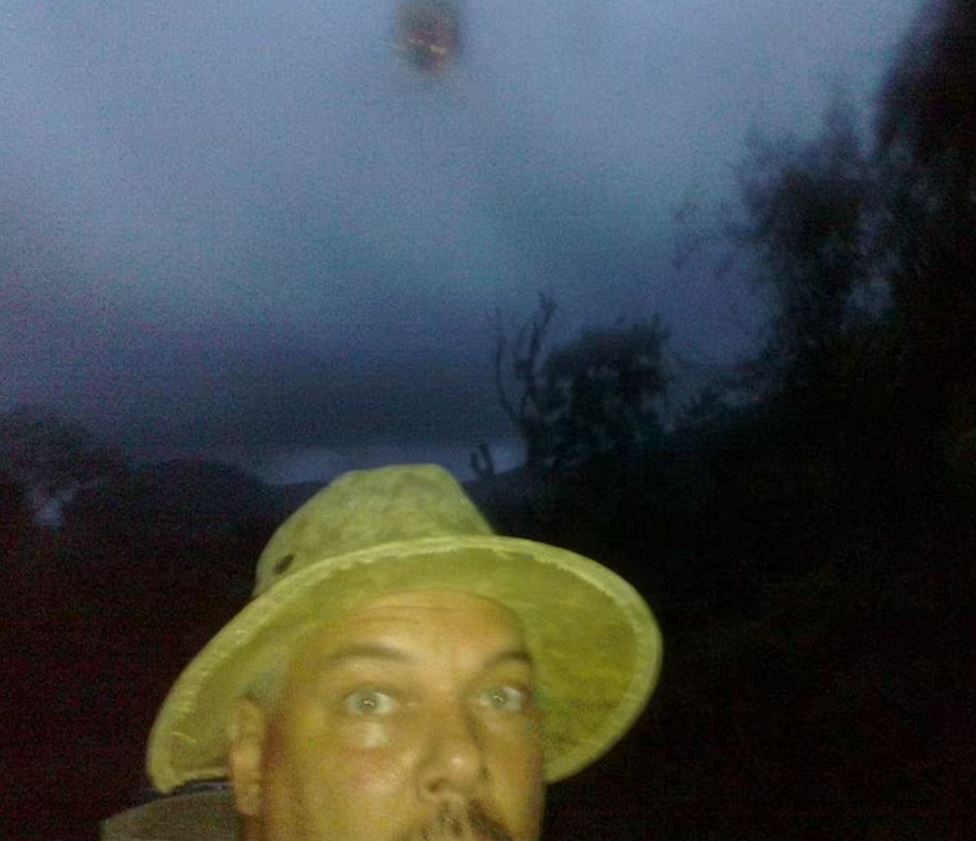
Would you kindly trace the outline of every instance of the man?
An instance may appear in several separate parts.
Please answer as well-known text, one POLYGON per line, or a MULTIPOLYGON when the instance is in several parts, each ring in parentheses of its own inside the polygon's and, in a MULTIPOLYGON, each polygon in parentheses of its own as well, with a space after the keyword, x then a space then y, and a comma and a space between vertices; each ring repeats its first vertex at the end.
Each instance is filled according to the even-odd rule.
POLYGON ((161 799, 105 822, 104 839, 242 839, 250 841, 438 841, 445 839, 537 841, 542 819, 545 786, 587 766, 619 739, 639 715, 656 683, 661 661, 661 638, 651 612, 634 589, 608 569, 573 553, 543 544, 496 535, 453 478, 436 466, 409 466, 351 473, 341 477, 299 509, 279 528, 258 560, 254 598, 185 669, 165 701, 151 733, 147 762, 150 778, 161 793, 196 785, 198 793, 161 799), (219 790, 199 792, 200 782, 229 778, 234 804, 219 790))

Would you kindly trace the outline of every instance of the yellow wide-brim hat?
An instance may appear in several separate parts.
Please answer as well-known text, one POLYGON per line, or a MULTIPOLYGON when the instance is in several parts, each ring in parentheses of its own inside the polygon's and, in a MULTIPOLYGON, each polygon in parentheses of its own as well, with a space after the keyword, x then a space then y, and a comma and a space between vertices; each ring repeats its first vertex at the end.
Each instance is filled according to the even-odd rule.
POLYGON ((639 592, 608 568, 574 553, 541 543, 496 535, 457 482, 439 466, 423 465, 390 467, 344 474, 302 506, 279 527, 258 560, 253 600, 217 634, 180 675, 161 707, 149 738, 147 767, 152 782, 163 794, 189 782, 225 777, 230 713, 237 699, 246 696, 261 676, 286 659, 297 632, 319 621, 326 621, 379 594, 421 587, 460 590, 495 599, 513 611, 522 623, 536 669, 540 702, 544 712, 544 771, 549 783, 566 777, 587 766, 619 740, 641 712, 657 682, 662 660, 662 640, 656 621, 639 592))

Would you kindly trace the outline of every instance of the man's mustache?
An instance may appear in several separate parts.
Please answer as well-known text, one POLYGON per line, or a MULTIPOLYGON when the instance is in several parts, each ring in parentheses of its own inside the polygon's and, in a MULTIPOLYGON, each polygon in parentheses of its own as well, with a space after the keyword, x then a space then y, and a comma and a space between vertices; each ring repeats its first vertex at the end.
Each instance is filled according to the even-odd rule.
POLYGON ((466 808, 456 807, 448 807, 441 811, 434 820, 427 825, 398 837, 397 841, 442 841, 442 839, 487 839, 487 841, 513 841, 513 837, 501 821, 493 817, 481 803, 473 800, 466 808))

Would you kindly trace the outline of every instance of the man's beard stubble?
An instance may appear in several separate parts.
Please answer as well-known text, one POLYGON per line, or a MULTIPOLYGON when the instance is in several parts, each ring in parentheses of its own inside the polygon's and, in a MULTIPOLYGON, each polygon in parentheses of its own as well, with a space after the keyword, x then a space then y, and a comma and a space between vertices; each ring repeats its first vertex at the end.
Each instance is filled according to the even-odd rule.
POLYGON ((397 837, 396 841, 466 841, 470 839, 487 839, 487 841, 514 841, 510 832, 499 820, 490 815, 483 805, 476 801, 470 803, 466 808, 446 806, 428 825, 397 837))

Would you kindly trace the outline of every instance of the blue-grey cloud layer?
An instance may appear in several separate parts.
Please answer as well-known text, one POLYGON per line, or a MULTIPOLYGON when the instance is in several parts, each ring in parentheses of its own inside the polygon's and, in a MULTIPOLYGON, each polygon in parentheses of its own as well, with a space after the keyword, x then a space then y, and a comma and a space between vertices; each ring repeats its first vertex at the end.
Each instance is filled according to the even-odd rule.
POLYGON ((562 304, 564 334, 583 324, 663 313, 681 347, 711 358, 726 358, 746 345, 755 309, 738 283, 669 266, 671 209, 690 193, 713 197, 727 191, 749 121, 813 130, 832 75, 846 72, 859 95, 868 93, 917 5, 913 0, 673 0, 466 0, 466 51, 454 71, 433 81, 398 63, 389 44, 394 0, 339 3, 280 0, 146 3, 10 0, 0 10, 0 401, 43 400, 64 406, 99 428, 131 440, 344 441, 393 438, 478 438, 505 428, 492 391, 490 363, 496 305, 516 319, 530 309, 540 288, 554 292, 562 304))

